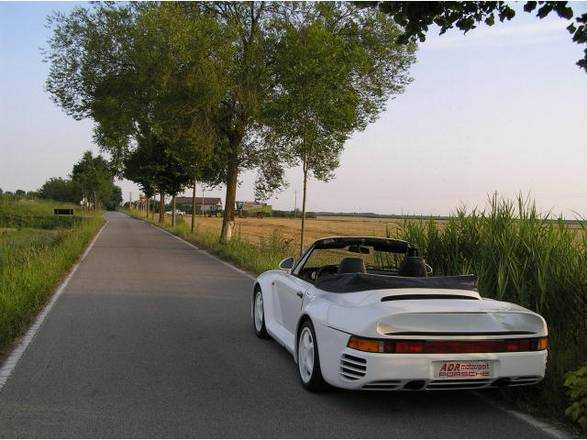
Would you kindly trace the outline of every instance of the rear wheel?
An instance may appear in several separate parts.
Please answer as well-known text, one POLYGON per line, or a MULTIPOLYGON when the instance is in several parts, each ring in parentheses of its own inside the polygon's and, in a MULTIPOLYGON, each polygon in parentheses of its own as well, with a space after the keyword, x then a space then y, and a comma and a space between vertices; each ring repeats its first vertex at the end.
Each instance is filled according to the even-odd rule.
POLYGON ((314 329, 312 323, 308 320, 303 323, 298 334, 297 352, 298 368, 298 375, 302 384, 307 390, 315 392, 323 390, 326 386, 326 384, 321 373, 317 342, 314 329))
POLYGON ((264 312, 263 297, 260 288, 256 288, 254 292, 252 307, 252 311, 253 327, 256 335, 260 338, 265 339, 269 338, 265 325, 264 312))

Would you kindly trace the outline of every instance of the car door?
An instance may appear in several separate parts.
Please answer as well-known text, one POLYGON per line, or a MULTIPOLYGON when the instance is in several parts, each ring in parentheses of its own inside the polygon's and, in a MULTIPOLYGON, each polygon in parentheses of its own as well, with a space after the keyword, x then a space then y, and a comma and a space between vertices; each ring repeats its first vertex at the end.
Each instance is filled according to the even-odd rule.
POLYGON ((301 314, 304 294, 312 285, 292 274, 284 274, 284 276, 279 278, 276 282, 275 288, 276 294, 276 298, 279 304, 281 323, 285 330, 289 333, 289 337, 294 338, 294 335, 298 320, 301 314))

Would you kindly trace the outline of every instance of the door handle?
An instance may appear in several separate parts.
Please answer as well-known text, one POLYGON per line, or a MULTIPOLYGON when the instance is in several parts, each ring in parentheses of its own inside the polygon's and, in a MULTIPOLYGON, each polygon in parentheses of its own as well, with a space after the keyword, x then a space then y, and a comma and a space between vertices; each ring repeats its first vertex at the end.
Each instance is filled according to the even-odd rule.
POLYGON ((299 298, 303 298, 304 293, 301 291, 299 291, 296 293, 299 298))

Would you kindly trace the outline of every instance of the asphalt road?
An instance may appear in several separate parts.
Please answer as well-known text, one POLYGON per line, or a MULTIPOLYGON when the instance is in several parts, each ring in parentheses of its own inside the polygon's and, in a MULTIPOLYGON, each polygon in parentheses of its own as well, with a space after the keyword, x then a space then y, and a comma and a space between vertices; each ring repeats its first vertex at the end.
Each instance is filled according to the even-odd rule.
POLYGON ((309 394, 297 383, 296 368, 289 354, 275 342, 258 340, 253 334, 249 320, 249 297, 252 287, 251 279, 197 250, 151 226, 118 213, 110 213, 108 224, 74 275, 0 393, 0 437, 432 437, 513 437, 536 438, 548 437, 545 432, 491 405, 473 393, 454 392, 394 393, 331 391, 324 394, 309 394))

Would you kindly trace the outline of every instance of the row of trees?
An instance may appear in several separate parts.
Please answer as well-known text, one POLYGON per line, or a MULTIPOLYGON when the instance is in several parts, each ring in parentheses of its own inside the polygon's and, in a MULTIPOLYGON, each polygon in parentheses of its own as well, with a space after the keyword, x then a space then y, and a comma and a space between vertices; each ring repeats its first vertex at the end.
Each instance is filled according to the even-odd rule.
POLYGON ((87 150, 78 162, 74 164, 72 171, 68 178, 51 178, 37 191, 40 198, 79 204, 97 209, 105 208, 112 210, 116 209, 122 202, 122 193, 120 187, 113 184, 114 175, 107 160, 100 156, 93 156, 91 152, 87 150))
POLYGON ((33 199, 38 197, 38 193, 34 191, 27 191, 20 189, 15 190, 14 192, 10 191, 3 191, 1 187, 0 190, 0 196, 9 197, 13 197, 17 199, 33 199))
POLYGON ((302 165, 304 179, 304 204, 308 177, 328 180, 337 166, 344 143, 353 132, 364 129, 384 109, 388 99, 401 93, 409 82, 408 69, 415 60, 415 44, 396 43, 400 30, 390 17, 374 9, 361 9, 346 3, 213 3, 98 4, 90 8, 77 8, 68 15, 56 14, 51 19, 53 31, 46 54, 51 69, 46 85, 55 102, 76 119, 90 118, 95 121, 95 141, 111 155, 119 174, 137 183, 148 198, 158 193, 163 201, 165 194, 173 196, 197 181, 210 185, 227 185, 221 240, 229 240, 232 230, 236 192, 241 171, 257 169, 256 197, 263 200, 284 185, 284 172, 289 167, 302 165))
MULTIPOLYGON (((53 30, 45 55, 51 67, 46 86, 54 101, 76 119, 92 118, 95 122, 95 142, 110 154, 119 174, 137 183, 148 198, 158 193, 162 202, 166 194, 174 196, 189 185, 194 193, 196 180, 211 186, 227 185, 221 241, 231 238, 238 181, 243 170, 257 170, 256 197, 263 200, 284 185, 284 171, 300 164, 303 172, 303 214, 305 210, 308 177, 328 180, 337 166, 346 139, 375 120, 390 98, 401 94, 410 80, 408 71, 415 58, 416 40, 423 40, 430 24, 438 24, 443 32, 454 26, 467 32, 481 22, 491 25, 496 20, 510 20, 515 12, 503 2, 419 2, 313 3, 207 2, 203 3, 162 3, 98 4, 88 8, 77 8, 67 15, 57 13, 49 19, 53 30)), ((570 20, 574 14, 565 2, 539 2, 537 15, 541 18, 553 11, 570 20)), ((577 43, 585 43, 584 16, 568 27, 577 43)), ((526 11, 537 9, 537 2, 526 2, 526 11)))

